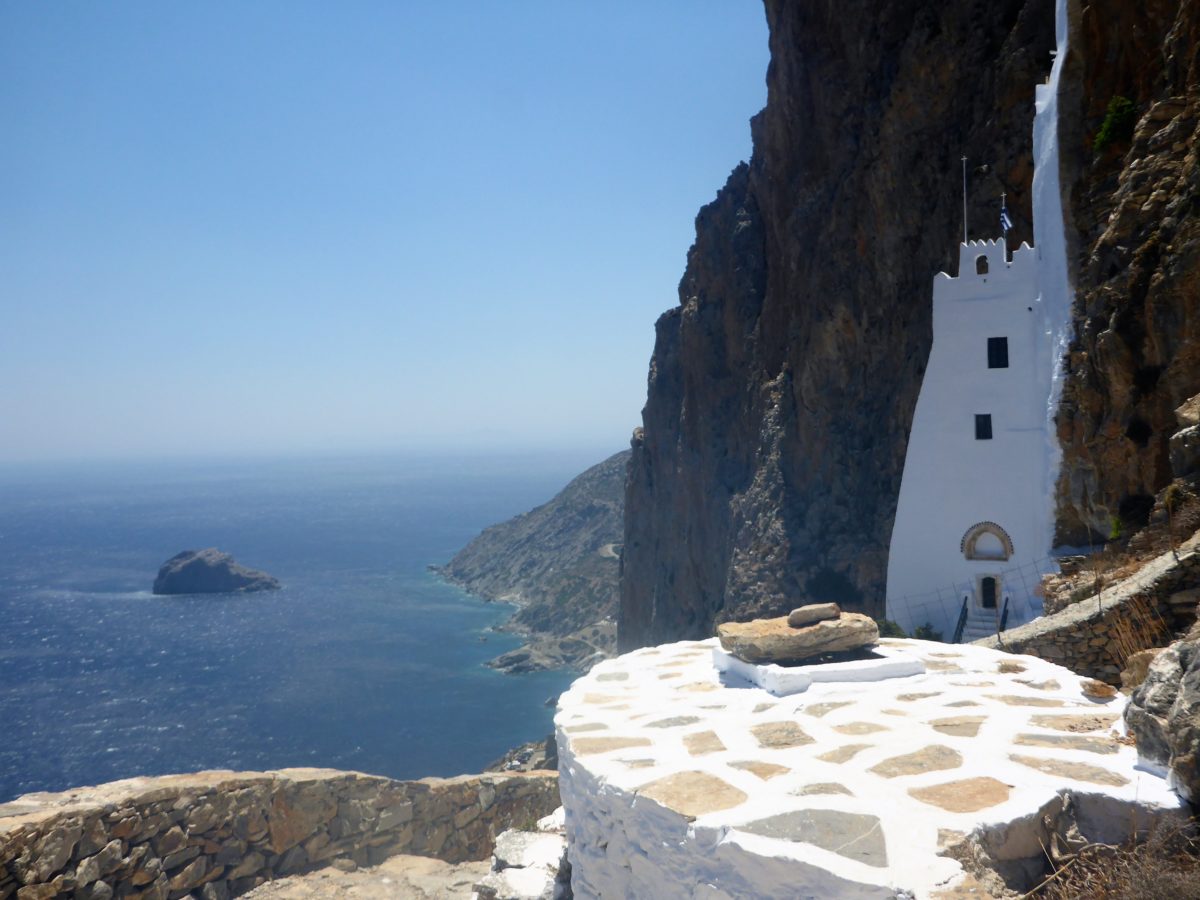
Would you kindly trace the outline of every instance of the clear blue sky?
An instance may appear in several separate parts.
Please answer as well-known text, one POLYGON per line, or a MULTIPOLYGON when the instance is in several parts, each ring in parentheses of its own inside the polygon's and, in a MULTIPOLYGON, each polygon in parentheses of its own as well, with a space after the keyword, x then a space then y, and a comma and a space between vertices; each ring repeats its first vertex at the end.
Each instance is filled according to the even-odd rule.
POLYGON ((0 460, 580 446, 619 450, 640 420, 655 317, 674 305, 696 214, 750 150, 748 119, 765 103, 766 26, 758 0, 492 0, 488 2, 0 2, 0 460))

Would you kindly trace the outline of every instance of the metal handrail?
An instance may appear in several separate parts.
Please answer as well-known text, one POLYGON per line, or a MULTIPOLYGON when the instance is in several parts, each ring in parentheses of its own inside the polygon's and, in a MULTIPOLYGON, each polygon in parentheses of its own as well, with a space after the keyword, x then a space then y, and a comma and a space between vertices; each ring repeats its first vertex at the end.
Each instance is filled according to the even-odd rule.
POLYGON ((968 616, 968 598, 964 597, 963 603, 955 630, 952 643, 956 644, 961 643, 962 637, 966 624, 968 616))
POLYGON ((1009 613, 1009 597, 1006 596, 1004 600, 1002 612, 999 621, 998 633, 1005 631, 1009 613))

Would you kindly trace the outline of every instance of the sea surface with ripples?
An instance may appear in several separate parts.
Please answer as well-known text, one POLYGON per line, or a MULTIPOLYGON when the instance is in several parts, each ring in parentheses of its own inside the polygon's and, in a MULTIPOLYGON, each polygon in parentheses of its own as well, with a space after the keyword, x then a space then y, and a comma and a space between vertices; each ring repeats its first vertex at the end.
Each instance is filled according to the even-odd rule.
POLYGON ((549 733, 553 711, 544 704, 574 677, 565 671, 503 676, 482 664, 517 645, 518 639, 492 630, 512 609, 479 601, 442 582, 427 566, 445 561, 481 529, 543 502, 594 459, 465 458, 339 459, 273 462, 6 466, 0 469, 0 802, 33 790, 56 790, 132 776, 217 768, 248 769, 311 766, 351 769, 404 778, 477 771, 510 747, 549 733), (159 597, 149 591, 159 565, 180 550, 216 546, 282 580, 283 590, 262 594, 159 597))

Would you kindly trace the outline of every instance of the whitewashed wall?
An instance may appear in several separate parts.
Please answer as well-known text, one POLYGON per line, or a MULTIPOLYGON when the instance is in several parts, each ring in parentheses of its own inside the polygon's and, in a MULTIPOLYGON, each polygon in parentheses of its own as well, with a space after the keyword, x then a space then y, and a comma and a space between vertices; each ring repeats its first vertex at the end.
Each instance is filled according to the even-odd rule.
POLYGON ((1027 598, 1036 582, 1032 566, 1048 554, 1044 538, 1046 465, 1045 407, 1051 373, 1038 363, 1038 349, 1043 329, 1035 310, 1038 291, 1036 253, 1025 244, 1008 259, 1001 241, 976 241, 960 245, 959 277, 940 273, 933 281, 933 343, 911 432, 890 551, 888 577, 888 615, 909 630, 926 622, 951 637, 965 591, 975 596, 979 577, 1001 575, 998 602, 1011 597, 1010 618, 1015 623, 1029 617, 1027 598), (983 520, 998 523, 1011 538, 1015 553, 1007 560, 967 560, 959 548, 966 531, 983 520), (1008 338, 1008 368, 988 368, 987 342, 990 337, 1008 338), (975 414, 991 415, 993 439, 976 440, 975 414), (1025 583, 1000 573, 1023 564, 1030 569, 1025 583), (982 255, 988 259, 988 274, 976 275, 976 259, 982 255))

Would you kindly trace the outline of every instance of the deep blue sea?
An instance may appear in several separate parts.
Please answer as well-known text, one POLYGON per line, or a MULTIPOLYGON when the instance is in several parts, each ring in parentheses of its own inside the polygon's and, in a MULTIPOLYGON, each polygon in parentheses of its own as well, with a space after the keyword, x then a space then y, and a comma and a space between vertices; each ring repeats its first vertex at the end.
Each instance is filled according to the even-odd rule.
POLYGON ((569 672, 502 675, 484 667, 483 662, 517 645, 517 638, 490 630, 512 613, 509 607, 479 601, 440 581, 426 566, 445 561, 483 528, 543 502, 595 459, 331 459, 311 461, 0 466, 0 802, 33 790, 55 790, 137 775, 221 768, 337 767, 406 778, 477 771, 510 747, 549 733, 553 711, 543 704, 571 681, 569 672), (216 546, 283 581, 281 592, 158 598, 149 591, 159 565, 180 550, 216 546))

